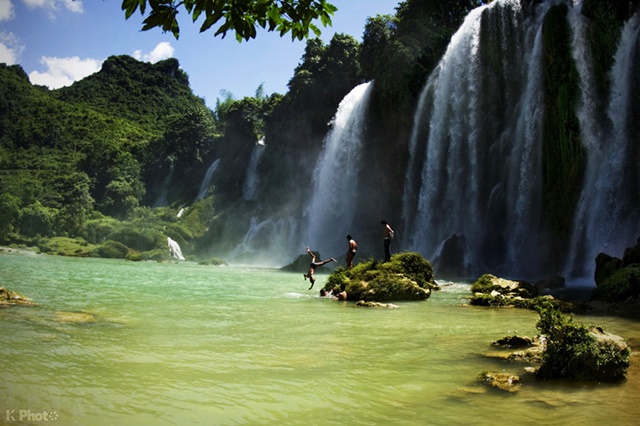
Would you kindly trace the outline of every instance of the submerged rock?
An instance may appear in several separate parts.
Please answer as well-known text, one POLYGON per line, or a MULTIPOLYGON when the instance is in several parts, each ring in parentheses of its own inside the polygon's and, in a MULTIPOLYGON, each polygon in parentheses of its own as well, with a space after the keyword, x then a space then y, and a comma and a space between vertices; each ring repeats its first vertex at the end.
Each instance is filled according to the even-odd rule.
POLYGON ((60 311, 55 312, 54 321, 61 323, 71 323, 78 324, 91 323, 95 323, 97 320, 93 314, 85 312, 76 312, 60 311))
POLYGON ((33 306, 37 305, 28 298, 17 292, 9 290, 3 287, 0 287, 0 307, 5 306, 21 305, 24 306, 33 306))
POLYGON ((484 384, 497 389, 511 393, 520 390, 521 386, 521 380, 519 376, 508 373, 486 371, 481 373, 479 377, 479 381, 484 384))
POLYGON ((378 308, 398 308, 398 306, 390 303, 382 303, 370 301, 359 300, 355 305, 359 307, 378 308))

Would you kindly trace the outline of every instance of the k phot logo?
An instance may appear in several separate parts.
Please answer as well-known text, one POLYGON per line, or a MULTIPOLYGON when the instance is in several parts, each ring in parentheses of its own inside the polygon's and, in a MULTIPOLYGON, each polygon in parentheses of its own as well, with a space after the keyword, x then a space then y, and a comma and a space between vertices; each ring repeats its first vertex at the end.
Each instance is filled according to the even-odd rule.
POLYGON ((8 422, 22 422, 26 421, 33 422, 40 422, 55 421, 59 419, 59 415, 56 410, 48 411, 33 411, 29 409, 23 409, 17 410, 6 410, 5 415, 5 420, 8 422))

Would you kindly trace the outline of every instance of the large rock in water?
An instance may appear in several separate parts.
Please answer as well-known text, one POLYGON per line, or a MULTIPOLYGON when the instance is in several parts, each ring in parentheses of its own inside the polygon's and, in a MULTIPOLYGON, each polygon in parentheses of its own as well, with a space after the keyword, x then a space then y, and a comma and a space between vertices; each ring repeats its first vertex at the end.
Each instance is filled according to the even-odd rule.
POLYGON ((358 300, 379 302, 424 300, 429 298, 432 290, 438 290, 439 286, 435 282, 431 264, 418 253, 406 252, 393 255, 390 262, 380 262, 372 260, 358 264, 351 269, 339 268, 330 275, 324 288, 326 291, 338 289, 347 293, 349 300, 358 300))
POLYGON ((625 302, 637 304, 640 300, 640 237, 636 246, 627 248, 624 253, 623 259, 616 258, 604 253, 600 253, 596 258, 595 280, 596 284, 596 288, 593 292, 592 299, 609 303, 625 302))
POLYGON ((453 234, 450 238, 446 240, 439 256, 436 262, 436 269, 438 277, 449 279, 463 278, 468 276, 468 266, 465 261, 465 253, 466 241, 464 237, 453 234))

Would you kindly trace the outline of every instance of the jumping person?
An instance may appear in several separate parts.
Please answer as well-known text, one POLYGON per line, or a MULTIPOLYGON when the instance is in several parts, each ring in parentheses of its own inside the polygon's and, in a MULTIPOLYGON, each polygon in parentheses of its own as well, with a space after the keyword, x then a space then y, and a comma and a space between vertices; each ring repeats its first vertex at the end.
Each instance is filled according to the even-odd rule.
POLYGON ((314 275, 316 267, 324 265, 332 261, 337 263, 336 259, 332 258, 321 262, 316 262, 316 257, 308 247, 305 249, 311 258, 311 261, 308 272, 307 274, 302 274, 305 279, 309 278, 311 285, 308 290, 311 290, 315 283, 315 279, 314 275))
POLYGON ((356 254, 358 247, 357 243, 355 241, 351 235, 347 235, 346 238, 348 241, 348 248, 345 256, 345 260, 347 265, 348 270, 349 269, 353 267, 353 260, 356 254))
POLYGON ((394 236, 394 232, 390 225, 386 221, 385 219, 380 222, 384 227, 384 262, 390 261, 391 256, 390 247, 391 241, 394 236))

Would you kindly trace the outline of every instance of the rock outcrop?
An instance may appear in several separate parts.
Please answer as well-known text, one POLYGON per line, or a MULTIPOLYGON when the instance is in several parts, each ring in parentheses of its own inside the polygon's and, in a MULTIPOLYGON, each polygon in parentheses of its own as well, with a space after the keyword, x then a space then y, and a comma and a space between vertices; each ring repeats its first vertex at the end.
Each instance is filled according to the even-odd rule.
POLYGON ((406 252, 393 255, 390 262, 380 262, 373 260, 361 263, 350 269, 339 268, 330 275, 324 288, 326 291, 333 290, 346 291, 349 300, 371 302, 410 301, 429 299, 432 290, 438 290, 439 286, 435 282, 431 264, 418 253, 406 252))
POLYGON ((33 306, 38 304, 33 302, 28 298, 17 292, 9 290, 3 287, 0 287, 0 307, 17 305, 28 306, 33 306))

